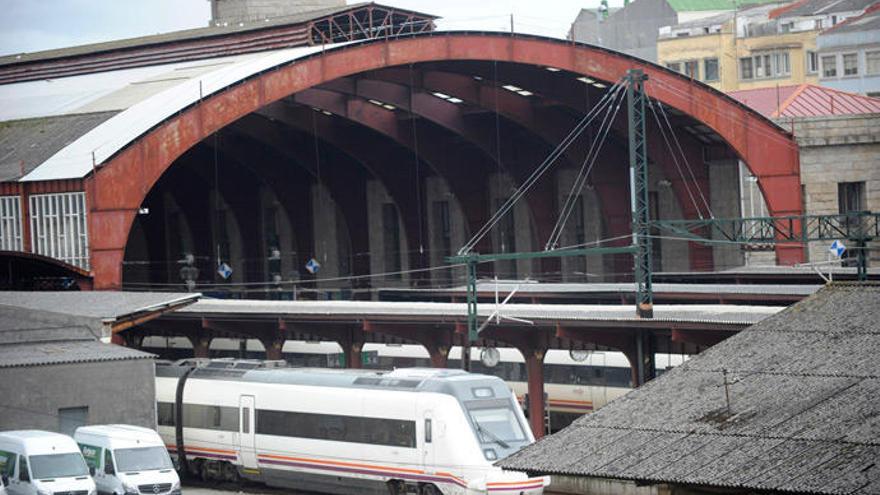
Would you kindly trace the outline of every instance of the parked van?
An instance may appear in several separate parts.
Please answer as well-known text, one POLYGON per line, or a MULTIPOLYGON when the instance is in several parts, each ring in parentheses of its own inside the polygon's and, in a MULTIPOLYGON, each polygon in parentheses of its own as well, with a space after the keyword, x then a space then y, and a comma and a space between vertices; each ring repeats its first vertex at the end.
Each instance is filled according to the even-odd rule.
POLYGON ((75 441, 68 436, 52 432, 32 430, 0 432, 0 473, 8 495, 53 495, 57 493, 68 495, 96 495, 96 486, 91 477, 89 469, 75 441))
POLYGON ((158 433, 150 429, 136 426, 118 424, 83 426, 76 429, 74 437, 89 467, 94 470, 93 477, 100 495, 181 495, 180 481, 166 448, 158 433))

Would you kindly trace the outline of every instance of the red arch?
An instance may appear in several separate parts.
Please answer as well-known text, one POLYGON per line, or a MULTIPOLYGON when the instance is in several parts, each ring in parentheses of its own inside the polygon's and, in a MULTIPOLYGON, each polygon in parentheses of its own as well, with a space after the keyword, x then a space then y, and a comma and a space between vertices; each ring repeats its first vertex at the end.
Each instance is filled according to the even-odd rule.
MULTIPOLYGON (((716 91, 663 68, 626 55, 594 47, 535 37, 476 33, 433 33, 429 35, 367 43, 333 49, 257 75, 210 97, 170 118, 133 142, 107 162, 85 182, 90 206, 90 235, 96 288, 118 288, 121 284, 121 265, 130 227, 138 208, 149 190, 170 165, 187 149, 238 118, 291 94, 337 78, 375 69, 424 62, 458 60, 497 61, 553 67, 608 81, 617 81, 631 68, 642 68, 653 83, 645 86, 649 95, 688 114, 717 132, 748 165, 759 181, 772 215, 801 214, 801 201, 797 145, 791 136, 757 113, 716 91)), ((781 264, 803 260, 802 246, 777 247, 777 259, 781 264)))

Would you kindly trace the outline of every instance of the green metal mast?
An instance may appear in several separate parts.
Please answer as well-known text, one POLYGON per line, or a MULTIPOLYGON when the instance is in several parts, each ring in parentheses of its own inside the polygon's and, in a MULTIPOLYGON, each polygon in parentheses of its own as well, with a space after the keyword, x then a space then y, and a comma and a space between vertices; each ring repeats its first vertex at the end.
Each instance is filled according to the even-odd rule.
POLYGON ((644 81, 648 79, 641 69, 632 69, 627 72, 628 127, 630 159, 630 174, 633 244, 637 249, 635 255, 635 275, 637 287, 637 314, 643 318, 651 318, 653 313, 652 271, 651 260, 650 218, 646 145, 644 81))

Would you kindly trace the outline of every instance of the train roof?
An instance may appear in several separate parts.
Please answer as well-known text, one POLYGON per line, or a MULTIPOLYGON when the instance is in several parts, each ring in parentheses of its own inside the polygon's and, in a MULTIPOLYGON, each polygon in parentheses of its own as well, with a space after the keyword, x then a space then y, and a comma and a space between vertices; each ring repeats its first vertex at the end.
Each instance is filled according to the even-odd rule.
MULTIPOLYGON (((328 387, 378 389, 417 392, 433 392, 461 396, 465 388, 469 389, 475 385, 491 387, 496 382, 503 387, 504 383, 497 377, 451 369, 417 368, 403 368, 390 371, 318 368, 271 368, 259 367, 259 361, 233 360, 215 360, 197 368, 190 374, 190 379, 197 379, 328 387)), ((156 365, 156 377, 180 377, 190 368, 178 365, 156 365)))

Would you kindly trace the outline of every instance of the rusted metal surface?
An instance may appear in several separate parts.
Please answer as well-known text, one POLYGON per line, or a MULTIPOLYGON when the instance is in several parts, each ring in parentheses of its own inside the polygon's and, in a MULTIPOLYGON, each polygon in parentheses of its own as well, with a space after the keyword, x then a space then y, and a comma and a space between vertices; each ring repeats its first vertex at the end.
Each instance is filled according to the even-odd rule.
MULTIPOLYGON (((367 43, 331 50, 262 74, 210 97, 166 121, 116 155, 86 182, 100 184, 91 191, 91 237, 94 241, 93 260, 98 288, 117 287, 121 282, 119 267, 131 220, 145 194, 172 162, 186 150, 212 133, 237 119, 284 97, 334 79, 376 69, 413 63, 452 60, 475 60, 509 62, 554 67, 606 81, 615 81, 631 67, 642 68, 655 83, 645 86, 649 96, 695 118, 719 134, 748 165, 759 181, 772 215, 797 214, 801 212, 797 147, 790 135, 759 115, 710 88, 695 84, 678 74, 624 55, 586 46, 530 37, 464 33, 443 33, 377 43, 367 43)), ((802 246, 778 246, 777 261, 786 264, 802 260, 804 255, 802 246)))

